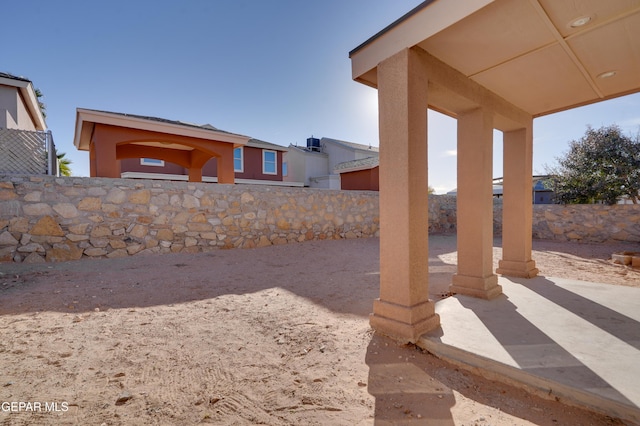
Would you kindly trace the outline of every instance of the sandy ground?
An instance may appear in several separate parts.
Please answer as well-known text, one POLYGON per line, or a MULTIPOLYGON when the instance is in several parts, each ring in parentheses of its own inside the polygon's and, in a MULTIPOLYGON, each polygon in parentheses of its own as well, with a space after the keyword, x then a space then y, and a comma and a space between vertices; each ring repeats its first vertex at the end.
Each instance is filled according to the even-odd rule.
MULTIPOLYGON (((416 424, 459 425, 619 425, 619 421, 531 396, 520 390, 464 372, 412 346, 397 346, 392 340, 372 334, 367 317, 378 291, 378 239, 309 242, 249 250, 221 250, 195 255, 175 254, 35 265, 0 264, 0 424, 165 425, 214 424, 323 425, 416 424)), ((617 285, 640 286, 640 272, 608 262, 612 251, 637 250, 637 246, 573 244, 535 241, 534 257, 543 275, 581 279, 617 285)), ((431 297, 438 300, 446 291, 456 263, 455 236, 430 237, 431 297)))

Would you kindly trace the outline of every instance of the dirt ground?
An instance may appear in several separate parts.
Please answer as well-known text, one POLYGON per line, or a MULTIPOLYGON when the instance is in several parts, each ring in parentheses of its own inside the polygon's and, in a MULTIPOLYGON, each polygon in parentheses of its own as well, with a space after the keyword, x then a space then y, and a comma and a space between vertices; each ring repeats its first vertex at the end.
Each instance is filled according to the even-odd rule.
MULTIPOLYGON (((529 395, 521 390, 472 375, 411 346, 399 346, 389 339, 373 334, 367 322, 373 299, 378 296, 379 262, 379 239, 310 242, 248 250, 219 250, 195 255, 175 254, 30 265, 0 263, 0 424, 165 425, 213 424, 224 425, 384 425, 389 424, 488 425, 619 425, 623 422, 529 395), (411 391, 420 380, 420 391, 411 391)), ((543 275, 573 278, 616 285, 640 286, 640 272, 609 262, 612 252, 638 249, 637 245, 599 245, 534 241, 534 258, 543 275)), ((430 237, 430 289, 433 300, 445 294, 456 267, 456 236, 430 237)))

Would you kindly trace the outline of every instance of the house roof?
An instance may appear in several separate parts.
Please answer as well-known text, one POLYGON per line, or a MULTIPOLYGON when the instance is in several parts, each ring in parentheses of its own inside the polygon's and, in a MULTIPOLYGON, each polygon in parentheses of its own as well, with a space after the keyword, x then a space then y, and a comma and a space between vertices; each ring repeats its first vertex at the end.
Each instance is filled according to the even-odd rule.
POLYGON ((4 78, 14 80, 31 83, 31 80, 27 79, 28 78, 16 76, 8 73, 0 72, 0 78, 4 78))
POLYGON ((329 138, 324 137, 321 139, 321 143, 331 143, 342 146, 346 148, 354 150, 358 150, 378 153, 379 148, 374 146, 361 144, 340 140, 329 138))
POLYGON ((334 172, 339 174, 347 172, 351 172, 371 169, 379 166, 379 157, 375 156, 370 157, 366 157, 366 158, 349 161, 337 164, 334 169, 334 172))
MULTIPOLYGON (((248 143, 249 137, 217 129, 209 124, 201 125, 179 121, 147 116, 78 108, 76 116, 76 126, 74 138, 74 144, 78 150, 88 150, 92 131, 96 123, 156 132, 231 143, 235 146, 242 146, 248 143)), ((138 143, 141 145, 156 146, 164 148, 187 149, 183 145, 175 144, 170 145, 151 141, 138 143)))
MULTIPOLYGON (((536 117, 640 91, 640 0, 478 0, 458 0, 438 1, 428 0, 350 52, 353 79, 377 88, 377 65, 405 48, 419 48, 444 65, 438 69, 473 81, 531 116, 536 117)), ((454 117, 469 109, 470 103, 439 86, 430 91, 429 107, 454 117)))
POLYGON ((289 152, 293 150, 308 155, 320 156, 324 157, 328 157, 329 156, 325 153, 318 151, 312 150, 304 146, 301 146, 290 144, 288 148, 289 152))
POLYGON ((45 119, 40 107, 32 82, 28 79, 23 77, 19 77, 8 73, 0 72, 0 85, 16 87, 20 92, 31 117, 37 130, 45 130, 47 126, 46 125, 45 119))
POLYGON ((248 140, 247 146, 249 146, 253 147, 273 150, 277 151, 281 151, 285 152, 289 150, 288 148, 283 146, 268 142, 253 138, 248 140))

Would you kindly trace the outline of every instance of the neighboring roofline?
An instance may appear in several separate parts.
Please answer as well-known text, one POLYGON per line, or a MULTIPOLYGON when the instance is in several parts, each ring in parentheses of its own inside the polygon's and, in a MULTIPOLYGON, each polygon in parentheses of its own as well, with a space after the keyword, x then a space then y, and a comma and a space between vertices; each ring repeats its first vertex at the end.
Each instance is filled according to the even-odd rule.
POLYGON ((215 141, 233 143, 235 147, 246 145, 251 137, 232 133, 213 128, 209 125, 204 127, 193 124, 159 118, 87 109, 77 108, 76 113, 76 124, 74 138, 74 146, 79 150, 89 150, 89 144, 94 124, 103 124, 150 131, 154 132, 184 136, 215 141))
POLYGON ((334 173, 340 174, 349 172, 353 172, 373 169, 379 166, 379 157, 367 157, 367 158, 349 161, 340 163, 334 167, 334 173))
POLYGON ((37 130, 46 130, 47 127, 44 116, 39 106, 37 97, 32 83, 30 80, 23 77, 19 77, 6 73, 0 73, 0 85, 12 86, 17 88, 25 101, 27 109, 32 119, 37 130))
POLYGON ((339 140, 331 138, 323 137, 320 141, 330 142, 339 145, 348 149, 362 151, 370 153, 379 153, 379 148, 371 145, 366 145, 347 141, 339 140))
POLYGON ((289 152, 293 149, 303 154, 306 154, 318 156, 328 157, 328 154, 322 152, 309 150, 306 147, 290 144, 288 148, 289 152))
POLYGON ((253 138, 251 138, 246 145, 247 146, 266 149, 274 150, 279 151, 288 152, 288 148, 283 146, 268 142, 253 138))

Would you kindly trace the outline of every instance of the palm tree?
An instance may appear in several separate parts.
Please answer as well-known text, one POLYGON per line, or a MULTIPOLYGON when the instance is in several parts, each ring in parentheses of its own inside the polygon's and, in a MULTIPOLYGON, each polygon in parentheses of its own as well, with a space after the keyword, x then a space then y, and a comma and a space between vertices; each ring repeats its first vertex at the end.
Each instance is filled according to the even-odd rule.
POLYGON ((44 97, 40 89, 36 88, 35 90, 35 94, 37 99, 38 105, 44 118, 46 118, 46 106, 42 100, 40 99, 44 97))
POLYGON ((57 153, 56 151, 56 156, 58 160, 58 166, 59 174, 62 176, 71 176, 72 172, 70 166, 72 163, 71 159, 65 158, 66 154, 67 153, 57 153))

